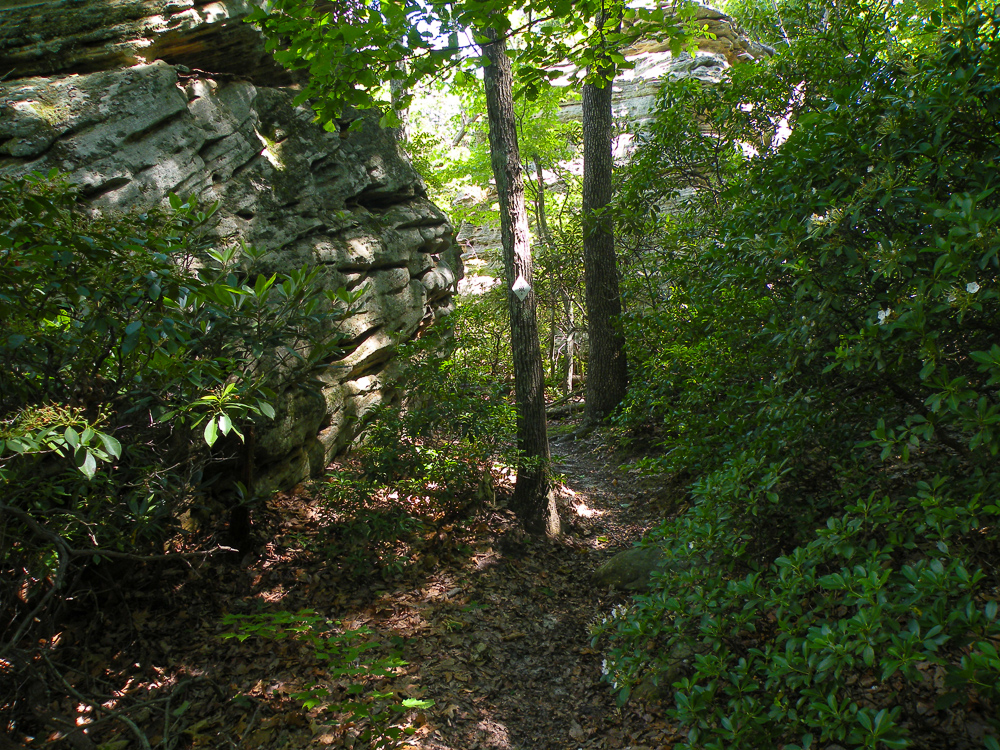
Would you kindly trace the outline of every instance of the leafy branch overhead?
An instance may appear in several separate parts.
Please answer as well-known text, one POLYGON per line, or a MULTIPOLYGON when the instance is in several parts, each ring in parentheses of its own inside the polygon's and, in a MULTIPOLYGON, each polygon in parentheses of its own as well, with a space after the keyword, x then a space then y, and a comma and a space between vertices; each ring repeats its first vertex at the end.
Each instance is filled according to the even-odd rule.
POLYGON ((569 65, 585 71, 606 52, 619 67, 629 67, 620 50, 641 38, 669 39, 678 52, 698 35, 694 6, 682 5, 675 12, 657 8, 622 8, 626 23, 616 28, 595 25, 594 19, 613 17, 603 0, 547 0, 513 3, 471 1, 459 2, 388 0, 368 5, 356 2, 328 6, 293 0, 279 0, 256 9, 246 19, 263 30, 276 60, 288 69, 308 71, 308 80, 296 99, 298 103, 311 101, 319 120, 332 130, 348 108, 379 108, 385 112, 383 124, 398 125, 393 110, 404 109, 411 103, 414 84, 431 78, 473 73, 489 63, 480 50, 490 31, 510 41, 518 90, 531 99, 564 73, 556 67, 569 65), (386 84, 391 81, 401 83, 402 98, 394 101, 386 84))

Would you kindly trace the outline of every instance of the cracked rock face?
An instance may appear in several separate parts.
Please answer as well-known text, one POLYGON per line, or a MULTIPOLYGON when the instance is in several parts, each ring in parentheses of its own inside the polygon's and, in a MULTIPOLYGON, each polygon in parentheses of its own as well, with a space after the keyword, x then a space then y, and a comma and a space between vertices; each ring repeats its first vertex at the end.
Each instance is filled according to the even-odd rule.
MULTIPOLYGON (((113 209, 139 209, 165 205, 168 193, 197 196, 202 203, 220 202, 212 231, 220 244, 246 243, 270 251, 265 261, 275 270, 290 271, 306 265, 321 266, 329 288, 364 289, 359 311, 340 324, 352 341, 351 353, 324 373, 322 392, 290 388, 280 395, 275 422, 259 434, 256 473, 261 489, 287 486, 321 470, 329 458, 352 441, 360 418, 391 392, 391 349, 453 309, 452 294, 464 271, 448 220, 426 197, 423 183, 388 132, 367 119, 359 130, 330 133, 313 123, 311 110, 292 106, 293 91, 263 85, 252 77, 198 72, 160 60, 120 67, 113 58, 109 69, 44 77, 25 77, 0 81, 0 178, 55 168, 69 175, 94 207, 113 209)), ((211 5, 231 9, 236 3, 194 3, 182 0, 110 0, 101 4, 109 9, 192 8, 204 14, 211 5)), ((81 0, 74 3, 24 3, 17 11, 95 5, 81 0)), ((6 10, 0 12, 0 44, 12 37, 6 10)), ((206 43, 204 24, 188 28, 197 44, 206 43)))

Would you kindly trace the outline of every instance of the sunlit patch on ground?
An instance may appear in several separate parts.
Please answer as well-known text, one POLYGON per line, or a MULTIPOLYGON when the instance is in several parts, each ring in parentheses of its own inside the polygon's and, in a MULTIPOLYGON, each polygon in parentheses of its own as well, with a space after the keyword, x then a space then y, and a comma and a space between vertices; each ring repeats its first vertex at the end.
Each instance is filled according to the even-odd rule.
MULTIPOLYGON (((616 749, 634 745, 669 747, 670 732, 659 709, 642 706, 619 713, 600 672, 601 653, 591 645, 588 624, 622 600, 589 585, 590 572, 617 550, 628 547, 655 519, 636 484, 616 472, 594 442, 574 441, 554 467, 565 482, 557 489, 565 533, 560 541, 533 540, 521 532, 504 500, 512 492, 513 470, 493 467, 501 482, 497 502, 461 506, 458 514, 441 509, 437 487, 420 494, 394 486, 340 504, 310 485, 275 495, 254 519, 258 539, 267 540, 254 554, 197 560, 156 574, 170 583, 167 596, 131 589, 123 616, 110 612, 78 622, 56 649, 86 649, 92 675, 70 675, 75 685, 105 694, 113 711, 126 712, 149 738, 164 746, 276 750, 283 747, 360 749, 371 722, 342 711, 304 705, 302 695, 315 685, 331 690, 329 701, 342 701, 353 678, 384 705, 411 700, 433 701, 432 706, 399 711, 386 726, 411 727, 399 747, 414 750, 616 749), (323 622, 322 639, 366 627, 374 658, 398 652, 403 662, 380 676, 338 677, 334 662, 293 632, 279 641, 252 635, 244 640, 221 637, 234 629, 222 623, 225 614, 314 612, 323 622), (419 519, 402 539, 370 546, 378 523, 388 523, 387 540, 402 517, 419 519), (403 556, 407 564, 393 568, 389 563, 403 556)), ((88 733, 99 744, 136 742, 129 729, 75 700, 62 710, 75 723, 88 721, 88 733)))

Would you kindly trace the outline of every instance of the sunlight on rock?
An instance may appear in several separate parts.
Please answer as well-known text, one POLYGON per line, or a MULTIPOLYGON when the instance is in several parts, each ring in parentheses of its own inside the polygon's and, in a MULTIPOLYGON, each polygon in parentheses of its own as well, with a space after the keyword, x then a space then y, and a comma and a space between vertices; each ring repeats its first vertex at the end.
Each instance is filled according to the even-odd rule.
POLYGON ((483 294, 501 283, 501 279, 486 275, 470 275, 460 281, 458 290, 460 295, 479 295, 483 294))
POLYGON ((280 155, 281 146, 281 142, 271 139, 254 129, 255 134, 263 146, 261 153, 271 164, 274 168, 280 171, 284 171, 286 167, 284 162, 280 155))

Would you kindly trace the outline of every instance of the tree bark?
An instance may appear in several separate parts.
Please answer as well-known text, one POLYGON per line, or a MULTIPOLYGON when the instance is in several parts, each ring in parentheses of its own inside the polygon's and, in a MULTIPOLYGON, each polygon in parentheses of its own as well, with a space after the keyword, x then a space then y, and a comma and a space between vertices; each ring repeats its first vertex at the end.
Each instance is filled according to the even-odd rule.
POLYGON ((612 196, 613 155, 612 83, 614 76, 614 66, 609 63, 602 69, 599 83, 584 83, 582 100, 584 165, 583 186, 583 243, 588 332, 590 350, 587 376, 585 421, 590 424, 600 421, 610 414, 626 395, 628 381, 624 340, 616 324, 622 310, 615 250, 613 220, 607 212, 612 196))
MULTIPOLYGON (((401 143, 405 142, 408 138, 407 125, 408 127, 408 109, 402 105, 402 100, 406 94, 406 90, 404 82, 393 78, 390 82, 391 102, 392 108, 399 120, 398 126, 392 129, 393 134, 396 140, 401 143)), ((404 66, 406 63, 399 63, 398 66, 404 66)))
POLYGON ((544 378, 536 315, 536 297, 533 287, 522 301, 510 290, 520 276, 532 285, 533 274, 522 169, 517 140, 511 67, 504 42, 493 29, 485 29, 482 34, 491 41, 483 45, 483 53, 490 62, 484 69, 491 161, 499 198, 502 247, 510 315, 511 341, 517 411, 517 443, 520 454, 511 508, 529 533, 559 535, 560 523, 549 476, 549 455, 544 398, 544 378))
POLYGON ((564 288, 562 291, 566 316, 565 363, 566 361, 565 374, 565 390, 567 394, 573 390, 574 384, 575 337, 576 327, 574 316, 574 311, 573 300, 567 291, 564 288))

